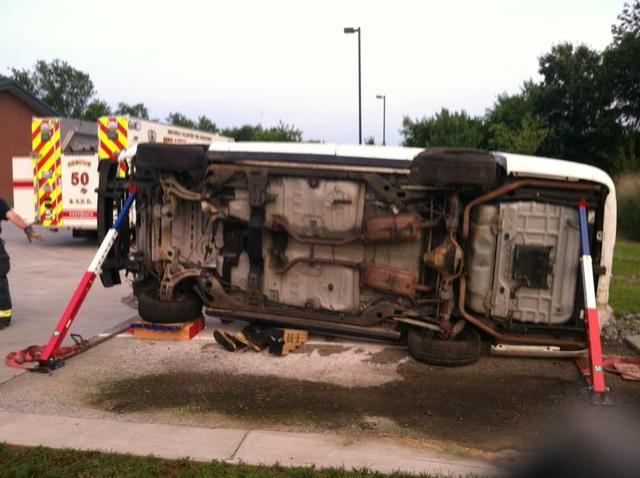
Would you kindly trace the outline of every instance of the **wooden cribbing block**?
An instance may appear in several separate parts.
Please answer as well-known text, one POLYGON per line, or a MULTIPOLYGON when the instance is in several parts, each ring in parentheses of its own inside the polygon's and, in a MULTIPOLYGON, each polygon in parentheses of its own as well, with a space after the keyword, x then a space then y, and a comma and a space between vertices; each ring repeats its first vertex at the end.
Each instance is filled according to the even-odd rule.
POLYGON ((190 340, 200 332, 204 327, 204 318, 202 317, 190 322, 170 324, 152 324, 147 322, 141 321, 134 323, 131 328, 133 332, 133 336, 138 339, 157 340, 190 340))
POLYGON ((269 348, 269 352, 276 355, 285 355, 301 346, 307 341, 309 336, 308 331, 295 329, 274 329, 274 337, 276 340, 269 348))

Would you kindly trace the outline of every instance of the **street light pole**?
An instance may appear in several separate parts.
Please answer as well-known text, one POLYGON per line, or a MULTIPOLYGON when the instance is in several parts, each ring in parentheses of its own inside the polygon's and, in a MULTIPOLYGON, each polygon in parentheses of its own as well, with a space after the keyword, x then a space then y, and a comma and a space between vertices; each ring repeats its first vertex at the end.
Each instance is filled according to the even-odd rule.
POLYGON ((386 144, 386 95, 377 95, 376 98, 378 99, 382 99, 383 101, 383 136, 382 145, 385 146, 386 144))
POLYGON ((359 144, 362 144, 362 116, 361 93, 361 31, 361 27, 344 27, 344 33, 347 34, 358 33, 358 97, 359 119, 359 144))

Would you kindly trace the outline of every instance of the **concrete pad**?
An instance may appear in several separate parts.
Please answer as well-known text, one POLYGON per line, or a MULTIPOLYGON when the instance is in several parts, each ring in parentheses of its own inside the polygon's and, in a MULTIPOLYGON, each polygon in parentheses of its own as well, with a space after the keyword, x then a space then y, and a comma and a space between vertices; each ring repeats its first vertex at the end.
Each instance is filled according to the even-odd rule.
POLYGON ((106 452, 127 453, 143 456, 152 455, 168 459, 178 459, 186 457, 199 461, 224 460, 232 459, 235 451, 248 431, 239 429, 212 429, 171 425, 124 422, 82 418, 10 413, 0 412, 0 442, 26 446, 44 446, 54 448, 71 448, 81 450, 93 450, 106 452))
POLYGON ((354 441, 338 434, 292 433, 258 430, 250 431, 242 429, 211 428, 115 421, 84 418, 0 412, 0 442, 24 446, 39 446, 122 453, 143 456, 151 455, 167 459, 189 458, 198 461, 222 460, 234 463, 240 462, 259 465, 308 466, 325 467, 366 468, 386 473, 398 470, 417 473, 438 472, 448 475, 466 475, 470 473, 485 475, 501 474, 498 469, 485 462, 447 457, 428 449, 405 446, 389 440, 362 439, 354 441))
POLYGON ((344 436, 333 434, 276 432, 272 431, 251 431, 236 452, 235 461, 259 465, 268 465, 276 463, 286 466, 315 466, 319 468, 337 467, 354 468, 367 468, 385 473, 399 471, 417 473, 439 473, 456 476, 477 473, 484 475, 499 475, 499 470, 485 462, 448 457, 441 455, 430 449, 409 447, 388 439, 361 439, 351 440, 344 436))
POLYGON ((636 352, 640 353, 640 335, 632 335, 634 336, 627 336, 626 341, 636 352))

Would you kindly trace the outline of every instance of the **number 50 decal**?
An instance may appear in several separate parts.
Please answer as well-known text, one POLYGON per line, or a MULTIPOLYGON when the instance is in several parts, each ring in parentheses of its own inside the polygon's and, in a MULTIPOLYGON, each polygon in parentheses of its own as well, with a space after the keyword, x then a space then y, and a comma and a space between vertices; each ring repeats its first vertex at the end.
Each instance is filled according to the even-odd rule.
POLYGON ((71 176, 71 184, 75 186, 76 185, 80 184, 84 186, 88 185, 89 179, 89 175, 86 171, 80 174, 77 172, 73 172, 71 176))

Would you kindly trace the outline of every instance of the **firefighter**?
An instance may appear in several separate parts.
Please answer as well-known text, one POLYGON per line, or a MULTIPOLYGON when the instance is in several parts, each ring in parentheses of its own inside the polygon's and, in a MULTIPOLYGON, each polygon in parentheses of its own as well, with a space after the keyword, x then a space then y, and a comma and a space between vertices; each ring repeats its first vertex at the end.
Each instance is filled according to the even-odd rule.
MULTIPOLYGON (((11 300, 7 275, 10 269, 10 264, 9 257, 4 246, 4 242, 0 237, 0 330, 6 328, 11 323, 11 300)), ((4 199, 0 198, 0 234, 1 232, 1 221, 7 220, 23 230, 30 242, 34 239, 42 239, 41 235, 35 232, 31 226, 26 224, 23 218, 10 208, 4 199)))

